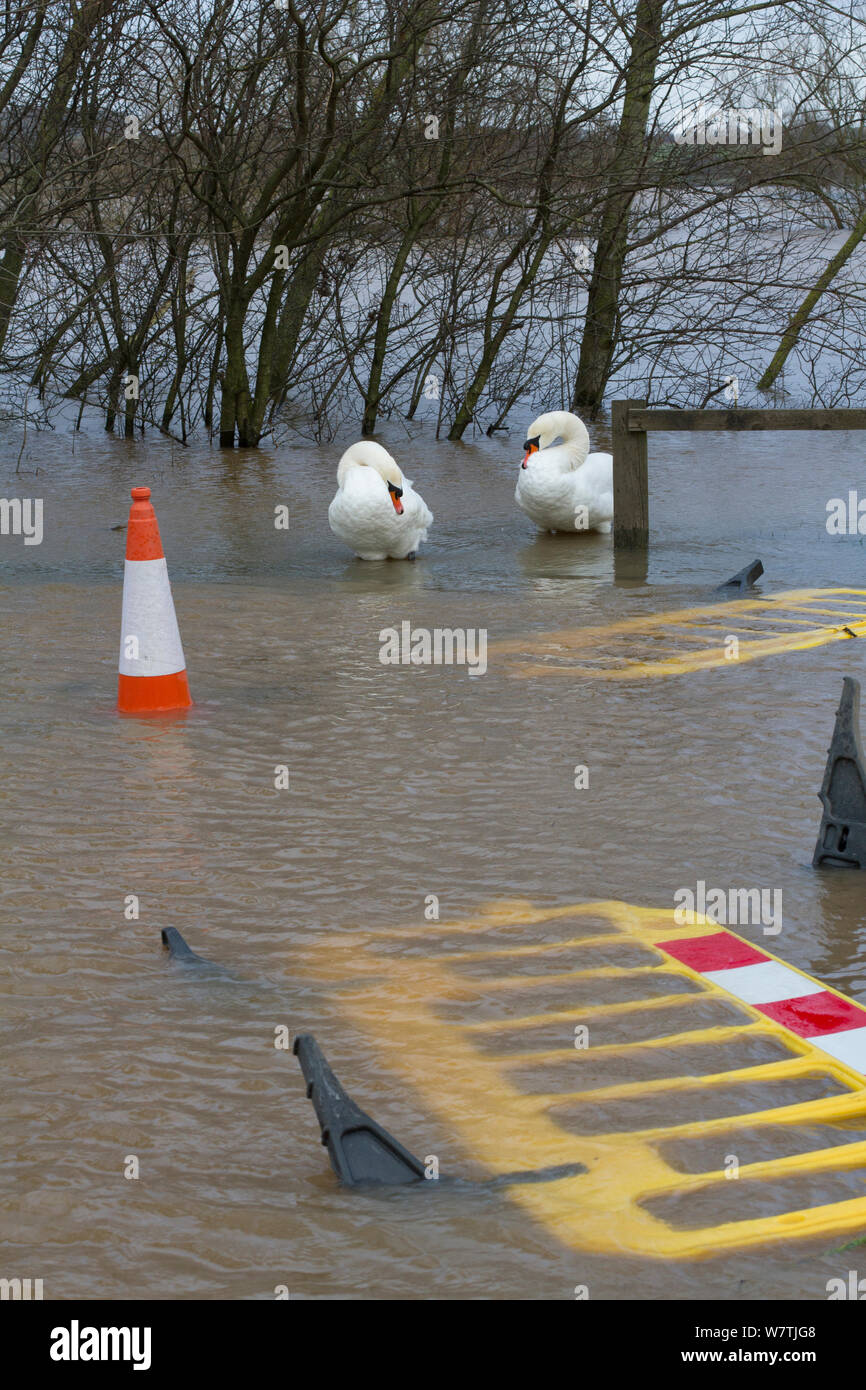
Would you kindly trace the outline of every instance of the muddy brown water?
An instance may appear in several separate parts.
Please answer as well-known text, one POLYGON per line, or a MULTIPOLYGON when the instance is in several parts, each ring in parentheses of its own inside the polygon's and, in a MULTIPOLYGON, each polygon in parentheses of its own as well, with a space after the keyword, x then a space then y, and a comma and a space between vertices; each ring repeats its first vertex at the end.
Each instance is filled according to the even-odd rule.
MULTIPOLYGON (((90 435, 30 434, 16 475, 20 435, 2 440, 0 494, 44 498, 44 543, 0 536, 3 869, 0 893, 3 1017, 1 1276, 43 1278, 46 1298, 272 1298, 278 1284, 298 1298, 569 1298, 584 1283, 593 1298, 819 1298, 859 1257, 836 1237, 680 1262, 574 1251, 512 1203, 501 1187, 357 1195, 335 1185, 294 1057, 273 1047, 275 1027, 315 1032, 349 1091, 418 1154, 437 1153, 445 1172, 471 1163, 445 1107, 434 1115, 351 1025, 319 943, 379 928, 415 929, 389 949, 423 949, 425 898, 438 895, 442 921, 473 914, 490 899, 521 898, 552 905, 611 898, 667 908, 679 886, 714 884, 782 889, 785 927, 769 949, 859 999, 866 1000, 866 876, 812 872, 820 780, 843 674, 864 674, 859 640, 672 679, 634 682, 516 680, 493 660, 483 677, 455 668, 396 668, 379 663, 379 631, 386 626, 485 627, 491 640, 706 602, 711 586, 760 554, 766 592, 798 586, 866 585, 864 538, 828 536, 825 504, 863 479, 863 438, 852 434, 652 436, 653 539, 647 578, 615 572, 610 537, 539 537, 512 502, 520 439, 451 445, 424 437, 383 436, 436 513, 430 541, 415 565, 355 562, 329 532, 326 514, 342 442, 223 456, 214 450, 90 435), (131 484, 153 487, 196 704, 186 719, 122 720, 114 712, 124 533, 131 484), (172 925, 229 977, 200 979, 167 963, 158 938, 172 925), (290 789, 274 790, 275 765, 289 766, 290 789), (278 504, 290 506, 290 531, 272 525, 278 504), (590 788, 574 789, 575 764, 589 766, 590 788), (124 1178, 128 1155, 138 1156, 140 1178, 124 1178), (141 902, 137 921, 124 916, 130 894, 141 902)), ((866 1171, 844 1180, 812 1175, 805 1201, 824 1202, 863 1190, 866 1171)), ((729 1218, 718 1195, 688 1204, 682 1223, 729 1218)), ((681 1167, 719 1166, 718 1143, 684 1146, 681 1167)), ((692 1115, 688 1092, 666 1103, 674 1119, 692 1115)), ((466 1017, 465 990, 460 1008, 443 1003, 442 1026, 466 1017)), ((769 1209, 750 1189, 747 1215, 769 1209)), ((693 1074, 713 1069, 698 1048, 693 1074)))

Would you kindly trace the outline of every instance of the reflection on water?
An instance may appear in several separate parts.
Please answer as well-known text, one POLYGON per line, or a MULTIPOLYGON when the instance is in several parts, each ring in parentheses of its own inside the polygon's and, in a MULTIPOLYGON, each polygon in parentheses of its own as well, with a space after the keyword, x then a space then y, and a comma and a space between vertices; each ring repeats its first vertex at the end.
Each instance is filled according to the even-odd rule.
POLYGON ((504 1190, 444 1190, 419 1202, 405 1192, 361 1196, 336 1189, 293 1056, 273 1047, 275 1027, 314 1031, 348 1088, 415 1152, 437 1154, 450 1172, 466 1161, 452 1130, 367 1052, 315 952, 322 930, 355 935, 382 924, 424 928, 424 899, 437 894, 443 921, 509 895, 554 902, 615 898, 664 906, 696 880, 783 890, 784 931, 769 947, 838 988, 866 998, 864 892, 860 875, 811 871, 820 782, 843 674, 861 675, 860 645, 852 642, 667 681, 632 685, 514 680, 492 663, 482 679, 457 668, 383 667, 378 634, 384 626, 485 627, 491 640, 703 602, 714 585, 760 553, 765 589, 864 583, 862 541, 826 535, 825 500, 847 488, 850 440, 822 435, 822 477, 816 479, 810 435, 687 438, 652 436, 650 451, 654 537, 647 574, 615 571, 610 537, 539 537, 512 501, 518 450, 502 440, 455 446, 422 438, 385 440, 427 497, 437 521, 416 564, 356 562, 329 533, 326 516, 342 444, 229 456, 170 445, 31 434, 17 477, 18 438, 5 441, 1 493, 45 498, 45 542, 38 548, 0 537, 4 864, 0 894, 6 1074, 0 1119, 11 1155, 2 1196, 3 1264, 45 1280, 46 1297, 269 1297, 284 1282, 294 1296, 569 1297, 579 1281, 596 1297, 818 1297, 845 1261, 826 1242, 681 1266, 574 1254, 511 1204, 504 1190), (151 484, 172 576, 195 708, 184 718, 143 723, 113 714, 124 531, 131 484, 151 484), (196 979, 167 961, 158 933, 169 924, 237 980, 196 979), (278 504, 290 505, 290 532, 272 526, 278 504), (289 765, 289 791, 274 789, 275 765, 289 765), (589 788, 575 790, 574 765, 589 767, 589 788), (140 1158, 139 1180, 122 1176, 128 1154, 140 1158))

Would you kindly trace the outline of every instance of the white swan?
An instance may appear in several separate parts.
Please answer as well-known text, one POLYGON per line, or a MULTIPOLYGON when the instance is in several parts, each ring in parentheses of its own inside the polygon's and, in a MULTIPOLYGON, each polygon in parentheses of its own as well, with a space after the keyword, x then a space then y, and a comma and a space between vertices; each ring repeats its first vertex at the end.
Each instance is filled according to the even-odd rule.
POLYGON ((423 499, 414 491, 410 480, 405 478, 392 456, 380 445, 372 441, 360 441, 349 448, 342 456, 337 471, 338 490, 329 507, 328 517, 331 530, 364 560, 414 559, 418 546, 427 538, 427 529, 434 518, 423 499))
POLYGON ((539 416, 529 427, 524 445, 525 454, 518 477, 515 495, 518 505, 539 526, 554 532, 597 531, 610 533, 613 514, 613 459, 609 453, 589 453, 590 440, 586 427, 577 416, 568 412, 551 412, 539 416), (558 438, 563 441, 558 447, 551 447, 558 438))

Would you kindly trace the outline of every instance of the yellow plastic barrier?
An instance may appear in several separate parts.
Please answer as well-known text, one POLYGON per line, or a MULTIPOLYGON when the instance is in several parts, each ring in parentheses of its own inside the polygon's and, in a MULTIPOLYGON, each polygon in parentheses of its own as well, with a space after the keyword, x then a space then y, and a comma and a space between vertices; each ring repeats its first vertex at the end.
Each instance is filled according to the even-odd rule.
MULTIPOLYGON (((676 926, 672 912, 603 901, 554 909, 510 902, 490 904, 475 918, 411 930, 320 938, 314 963, 340 990, 341 1006, 388 1070, 403 1077, 458 1138, 466 1160, 476 1160, 490 1175, 537 1174, 539 1179, 509 1184, 508 1195, 574 1249, 664 1257, 695 1257, 797 1237, 837 1236, 863 1229, 866 1222, 866 1078, 658 946, 719 933, 717 923, 698 916, 696 925, 676 926), (583 1163, 584 1174, 545 1178, 545 1170, 583 1163), (841 1182, 842 1200, 825 1194, 841 1182)), ((842 1011, 856 1006, 788 966, 785 977, 800 983, 791 993, 817 995, 842 1011)), ((760 942, 760 955, 784 967, 760 942)))
POLYGON ((614 680, 672 676, 815 647, 866 635, 866 589, 796 589, 767 597, 742 598, 703 606, 630 617, 604 626, 567 629, 490 643, 489 657, 525 658, 512 664, 512 674, 521 677, 565 675, 614 680), (730 654, 734 648, 726 639, 736 637, 736 657, 730 654), (683 649, 686 643, 698 643, 695 650, 683 649))

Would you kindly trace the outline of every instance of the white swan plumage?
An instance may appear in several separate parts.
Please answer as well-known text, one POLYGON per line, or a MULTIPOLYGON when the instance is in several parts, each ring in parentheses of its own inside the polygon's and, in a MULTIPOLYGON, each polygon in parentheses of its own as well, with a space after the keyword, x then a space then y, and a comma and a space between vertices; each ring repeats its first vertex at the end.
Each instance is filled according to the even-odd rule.
POLYGON ((588 431, 579 417, 569 412, 560 411, 542 414, 529 426, 524 447, 525 454, 518 476, 515 499, 524 512, 540 527, 556 532, 594 531, 610 532, 613 515, 613 459, 609 453, 589 453, 590 442, 588 431))
POLYGON ((353 445, 342 455, 337 472, 338 490, 329 507, 328 517, 331 530, 362 559, 373 560, 413 558, 421 542, 426 540, 433 516, 423 499, 414 489, 393 458, 383 447, 374 441, 364 440, 353 445))

